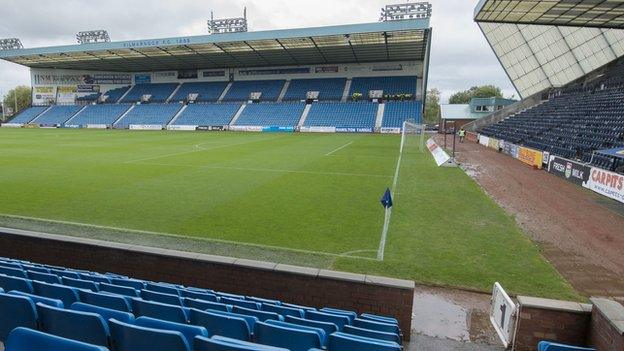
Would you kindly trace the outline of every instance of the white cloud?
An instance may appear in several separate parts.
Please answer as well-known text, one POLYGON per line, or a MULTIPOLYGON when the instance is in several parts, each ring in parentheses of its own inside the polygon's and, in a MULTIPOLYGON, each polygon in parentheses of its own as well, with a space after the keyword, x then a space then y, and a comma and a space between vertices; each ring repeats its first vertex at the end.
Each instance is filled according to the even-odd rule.
MULTIPOLYGON (((394 1, 364 0, 318 0, 312 1, 264 0, 260 1, 224 0, 201 1, 189 0, 166 1, 162 0, 110 0, 102 2, 71 0, 33 0, 29 1, 3 0, 3 18, 0 22, 0 38, 19 37, 26 47, 48 46, 74 43, 74 34, 79 31, 93 29, 107 29, 113 40, 122 40, 206 34, 206 22, 212 9, 217 17, 232 17, 241 15, 243 6, 247 6, 251 30, 260 30, 294 28, 377 21, 381 6, 394 1)), ((456 0, 431 0, 433 7, 433 42, 429 82, 429 88, 439 88, 445 101, 453 91, 466 89, 473 85, 490 84, 500 85, 508 96, 516 93, 476 24, 472 21, 473 11, 476 1, 456 0)), ((28 69, 14 64, 0 61, 0 95, 18 84, 30 85, 28 69)))

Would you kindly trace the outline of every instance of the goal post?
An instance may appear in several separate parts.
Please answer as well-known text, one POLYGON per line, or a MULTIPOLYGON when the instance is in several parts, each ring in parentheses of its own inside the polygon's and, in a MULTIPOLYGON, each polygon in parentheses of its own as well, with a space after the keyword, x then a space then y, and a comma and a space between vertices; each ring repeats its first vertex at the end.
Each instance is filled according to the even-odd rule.
POLYGON ((403 124, 401 134, 402 134, 401 139, 400 153, 410 150, 421 153, 424 152, 425 146, 425 125, 416 123, 412 118, 411 120, 406 120, 403 124))

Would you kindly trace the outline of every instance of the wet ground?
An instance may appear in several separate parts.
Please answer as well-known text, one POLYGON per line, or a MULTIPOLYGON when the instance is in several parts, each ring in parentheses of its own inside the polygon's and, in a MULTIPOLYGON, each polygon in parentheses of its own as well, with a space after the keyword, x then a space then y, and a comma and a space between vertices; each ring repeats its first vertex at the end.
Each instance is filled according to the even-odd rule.
POLYGON ((417 286, 414 295, 413 319, 410 343, 406 345, 406 351, 423 351, 434 350, 438 351, 455 350, 496 351, 505 350, 489 320, 489 312, 490 296, 486 294, 475 293, 451 289, 426 287, 417 286))

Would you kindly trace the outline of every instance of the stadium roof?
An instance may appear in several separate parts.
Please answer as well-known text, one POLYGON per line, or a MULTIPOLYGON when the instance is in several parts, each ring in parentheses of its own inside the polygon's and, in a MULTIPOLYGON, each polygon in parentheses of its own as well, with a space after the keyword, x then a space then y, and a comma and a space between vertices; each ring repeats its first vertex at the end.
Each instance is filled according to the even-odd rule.
POLYGON ((478 119, 485 116, 485 114, 473 112, 469 104, 441 104, 440 107, 441 118, 448 120, 473 120, 478 119))
POLYGON ((209 35, 73 45, 0 51, 0 59, 33 68, 47 68, 128 72, 223 68, 315 64, 328 64, 393 61, 418 61, 425 60, 430 34, 429 19, 408 20, 308 28, 209 35))
POLYGON ((479 22, 490 22, 524 24, 534 24, 564 26, 610 28, 617 28, 624 29, 624 0, 480 0, 475 10, 475 20, 479 22))

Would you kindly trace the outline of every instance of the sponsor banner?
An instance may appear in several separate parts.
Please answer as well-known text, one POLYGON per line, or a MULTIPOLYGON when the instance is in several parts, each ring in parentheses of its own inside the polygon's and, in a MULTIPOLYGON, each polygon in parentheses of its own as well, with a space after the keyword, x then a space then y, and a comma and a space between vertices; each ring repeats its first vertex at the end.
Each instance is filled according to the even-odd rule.
POLYGON ((56 96, 56 91, 55 87, 47 86, 42 86, 40 87, 34 87, 33 92, 33 103, 35 104, 40 103, 46 103, 51 100, 55 100, 56 96))
POLYGON ((382 127, 380 131, 381 133, 386 134, 397 134, 401 133, 401 128, 394 128, 382 127))
POLYGON ((487 147, 489 144, 489 139, 488 137, 483 135, 479 135, 479 144, 480 144, 487 147))
POLYGON ((604 170, 599 168, 591 167, 590 176, 584 186, 589 189, 620 202, 624 204, 624 175, 604 170))
POLYGON ((555 175, 572 182, 578 185, 582 185, 588 180, 591 171, 591 167, 580 163, 555 156, 551 156, 549 160, 548 167, 548 172, 555 175))
POLYGON ((518 154, 519 146, 511 143, 509 142, 503 142, 503 145, 501 146, 503 153, 504 153, 511 156, 515 158, 518 158, 518 154))
POLYGON ((543 157, 542 159, 544 166, 545 164, 547 168, 550 160, 550 153, 547 151, 543 151, 543 157))
POLYGON ((218 71, 203 71, 202 73, 202 77, 206 78, 209 77, 225 77, 226 73, 224 70, 220 70, 218 71))
POLYGON ((76 90, 79 93, 98 93, 100 90, 100 86, 98 85, 90 85, 80 84, 82 85, 77 85, 76 90))
POLYGON ((294 132, 294 128, 292 127, 284 127, 276 126, 272 126, 270 127, 264 127, 262 130, 262 132, 294 132))
POLYGON ((307 126, 303 126, 300 128, 300 132, 304 132, 321 133, 335 133, 337 128, 333 127, 321 127, 307 126))
POLYGON ((168 125, 166 129, 168 130, 181 131, 194 131, 198 129, 198 126, 194 125, 168 125))
POLYGON ((296 74, 307 74, 311 71, 309 67, 299 67, 297 68, 287 68, 265 69, 258 69, 240 70, 238 71, 239 75, 244 76, 272 75, 296 74))
POLYGON ((543 161, 542 159, 543 155, 541 151, 536 150, 524 147, 519 147, 518 154, 518 159, 524 163, 528 165, 536 167, 541 170, 543 161))
POLYGON ((163 126, 161 125, 129 125, 129 129, 136 130, 162 130, 163 126))
POLYGON ((437 144, 433 139, 428 139, 426 145, 427 143, 427 147, 433 156, 437 165, 440 166, 450 160, 450 156, 440 147, 437 144))
POLYGON ((131 83, 131 74, 119 73, 109 73, 87 74, 82 75, 78 74, 50 74, 44 73, 42 74, 38 73, 33 75, 33 85, 97 85, 102 84, 130 85, 131 83))
POLYGON ((378 72, 397 71, 401 71, 403 70, 403 66, 400 64, 387 64, 389 65, 384 65, 374 66, 372 69, 373 72, 378 72))
POLYGON ((151 83, 151 75, 149 74, 135 74, 134 77, 134 83, 137 84, 147 84, 151 83))
POLYGON ((373 132, 373 128, 335 128, 335 131, 338 133, 371 133, 373 132))
POLYGON ((244 131, 261 132, 263 128, 264 127, 258 126, 230 126, 229 129, 233 131, 244 131))
POLYGON ((15 123, 3 123, 5 124, 1 124, 0 127, 11 128, 20 128, 24 125, 23 124, 15 123))
POLYGON ((162 72, 157 72, 153 73, 154 77, 163 78, 175 78, 178 74, 178 72, 176 71, 160 71, 162 72))
POLYGON ((159 39, 140 40, 132 41, 127 41, 122 43, 123 47, 126 48, 151 47, 157 46, 178 45, 183 45, 192 43, 190 37, 179 37, 181 38, 159 39))
POLYGON ((64 128, 77 129, 82 127, 79 125, 65 125, 61 126, 64 128))
POLYGON ((499 140, 493 138, 489 138, 488 141, 488 147, 496 150, 499 150, 499 140))
POLYGON ((197 125, 196 130, 201 131, 222 131, 227 130, 227 126, 198 126, 197 125))
POLYGON ((517 307, 509 296, 497 281, 494 285, 491 301, 490 312, 490 320, 498 334, 505 347, 509 347, 509 346, 513 339, 515 331, 515 316, 517 311, 517 307))
POLYGON ((315 73, 338 73, 339 71, 339 67, 337 66, 328 66, 324 67, 316 67, 315 69, 315 73))
POLYGON ((107 125, 105 124, 88 124, 87 123, 86 128, 91 129, 107 129, 107 125))
POLYGON ((177 73, 177 78, 180 79, 197 79, 198 77, 198 71, 196 70, 178 70, 177 73))

